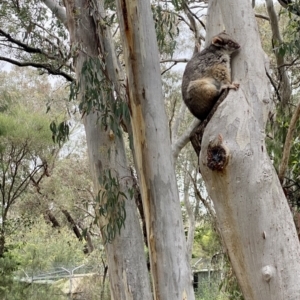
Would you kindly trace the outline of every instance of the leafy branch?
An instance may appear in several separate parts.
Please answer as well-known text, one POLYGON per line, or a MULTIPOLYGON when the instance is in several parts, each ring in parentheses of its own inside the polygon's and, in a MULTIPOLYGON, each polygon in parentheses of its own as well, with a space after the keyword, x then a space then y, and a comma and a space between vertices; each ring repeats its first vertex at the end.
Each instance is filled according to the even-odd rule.
MULTIPOLYGON (((68 65, 66 65, 66 61, 70 58, 69 56, 65 57, 61 51, 57 51, 61 55, 53 55, 39 48, 33 47, 28 45, 13 37, 2 29, 0 29, 0 35, 4 38, 2 41, 6 47, 10 48, 14 48, 13 45, 17 46, 16 50, 24 52, 35 55, 36 54, 41 55, 45 58, 50 60, 57 64, 58 61, 61 61, 60 65, 55 67, 49 63, 42 63, 31 61, 18 61, 18 60, 2 56, 0 56, 0 60, 16 65, 20 67, 26 67, 30 66, 35 68, 42 69, 46 70, 49 74, 62 76, 68 81, 72 82, 75 80, 72 76, 60 69, 67 68, 72 71, 72 68, 68 65)), ((57 49, 59 50, 58 46, 53 44, 48 38, 47 42, 57 49)), ((59 40, 56 36, 55 38, 59 40)))
POLYGON ((58 69, 54 69, 51 65, 47 64, 31 62, 22 62, 12 59, 6 57, 0 56, 0 60, 3 61, 5 61, 17 66, 22 67, 29 67, 27 66, 33 67, 38 69, 42 69, 46 70, 49 74, 54 75, 59 75, 65 78, 68 81, 73 82, 76 80, 72 76, 58 69))
MULTIPOLYGON (((125 222, 126 217, 125 202, 127 198, 126 194, 121 191, 119 180, 118 178, 113 176, 111 171, 111 169, 104 170, 103 175, 99 178, 99 182, 102 187, 98 193, 95 201, 99 204, 98 208, 99 215, 105 217, 107 221, 107 225, 103 226, 101 231, 103 235, 104 240, 110 244, 113 240, 118 232, 120 235, 120 231, 125 222)), ((95 223, 97 220, 96 216, 95 223)))

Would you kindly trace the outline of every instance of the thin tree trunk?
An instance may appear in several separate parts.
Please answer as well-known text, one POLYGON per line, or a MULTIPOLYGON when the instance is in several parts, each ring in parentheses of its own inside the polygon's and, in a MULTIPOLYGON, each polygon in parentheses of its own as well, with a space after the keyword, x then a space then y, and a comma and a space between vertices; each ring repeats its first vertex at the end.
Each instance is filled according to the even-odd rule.
POLYGON ((117 9, 124 51, 124 56, 128 79, 128 95, 131 111, 136 166, 139 179, 146 221, 153 288, 155 299, 194 299, 194 295, 183 227, 180 205, 175 176, 167 121, 162 94, 162 84, 160 75, 159 56, 150 2, 142 0, 117 0, 117 9))
POLYGON ((220 6, 226 30, 231 35, 242 45, 242 49, 234 60, 232 71, 233 79, 239 81, 241 88, 237 91, 230 91, 225 101, 221 104, 206 128, 203 138, 200 159, 200 167, 209 194, 213 200, 222 234, 234 269, 246 300, 293 299, 299 299, 300 291, 300 247, 291 213, 276 173, 268 156, 264 140, 265 136, 265 126, 270 102, 267 79, 265 73, 263 51, 261 47, 257 26, 251 4, 248 0, 236 0, 218 1, 213 0, 220 6))
POLYGON ((279 27, 277 16, 273 4, 273 0, 265 0, 268 13, 270 19, 270 23, 272 32, 272 39, 274 54, 275 54, 278 71, 278 76, 281 83, 279 90, 281 100, 283 106, 288 104, 290 100, 292 92, 292 89, 286 68, 281 66, 285 64, 284 56, 281 55, 276 48, 281 44, 282 44, 282 40, 280 32, 279 27))
POLYGON ((290 152, 292 147, 294 135, 295 129, 296 131, 296 126, 299 120, 300 114, 300 100, 292 116, 286 136, 285 142, 284 144, 282 158, 279 167, 278 176, 281 183, 285 182, 284 181, 284 177, 286 173, 290 156, 290 152))
POLYGON ((187 250, 189 258, 190 259, 192 258, 192 254, 194 238, 195 228, 195 216, 193 206, 190 200, 190 194, 189 196, 191 179, 190 175, 193 167, 191 163, 186 160, 187 162, 185 165, 184 189, 184 193, 183 198, 184 196, 184 202, 188 219, 188 224, 187 245, 187 250))
POLYGON ((61 210, 62 212, 65 216, 67 220, 71 226, 74 233, 79 240, 82 238, 81 232, 80 231, 76 223, 68 211, 64 209, 61 210))
POLYGON ((0 258, 2 258, 4 254, 5 250, 5 237, 4 230, 2 227, 0 230, 0 258))

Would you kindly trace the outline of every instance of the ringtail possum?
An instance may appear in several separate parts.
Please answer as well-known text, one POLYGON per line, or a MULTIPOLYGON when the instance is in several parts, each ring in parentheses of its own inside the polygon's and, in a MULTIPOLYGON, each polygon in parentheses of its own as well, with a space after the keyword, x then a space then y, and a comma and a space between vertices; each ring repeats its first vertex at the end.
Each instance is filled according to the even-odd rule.
POLYGON ((234 84, 231 80, 230 55, 239 49, 240 45, 224 31, 213 37, 210 45, 202 51, 195 54, 187 64, 183 75, 182 86, 182 96, 185 103, 193 115, 203 121, 208 115, 224 89, 232 89, 237 90, 239 86, 238 82, 234 84))

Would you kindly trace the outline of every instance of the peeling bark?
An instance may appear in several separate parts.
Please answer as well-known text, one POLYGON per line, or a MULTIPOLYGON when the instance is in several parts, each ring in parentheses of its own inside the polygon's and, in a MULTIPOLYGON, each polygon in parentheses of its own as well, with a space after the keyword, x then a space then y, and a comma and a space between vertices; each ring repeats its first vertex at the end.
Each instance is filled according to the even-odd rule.
POLYGON ((163 102, 158 50, 151 9, 150 2, 142 0, 117 0, 117 8, 124 51, 124 56, 128 80, 128 97, 130 105, 133 134, 135 161, 140 185, 147 228, 149 250, 154 299, 194 299, 194 295, 184 233, 179 199, 172 157, 167 120, 163 102))

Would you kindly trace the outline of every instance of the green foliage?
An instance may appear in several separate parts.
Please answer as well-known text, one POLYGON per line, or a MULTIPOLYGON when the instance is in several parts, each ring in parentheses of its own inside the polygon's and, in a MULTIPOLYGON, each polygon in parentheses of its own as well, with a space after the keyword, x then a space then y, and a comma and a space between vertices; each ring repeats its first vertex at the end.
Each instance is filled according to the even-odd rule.
POLYGON ((1 183, 0 187, 1 203, 0 207, 1 219, 0 228, 5 236, 8 232, 9 226, 8 218, 8 214, 12 206, 25 192, 29 184, 30 180, 35 180, 39 174, 39 170, 46 167, 46 161, 51 155, 51 151, 53 150, 53 146, 47 120, 40 115, 25 108, 17 105, 11 105, 4 113, 0 113, 0 147, 1 183))
POLYGON ((202 255, 206 257, 210 257, 211 258, 214 254, 219 252, 221 247, 219 238, 215 231, 212 229, 212 225, 208 222, 201 226, 196 227, 195 232, 194 242, 195 246, 200 244, 202 251, 202 255))
POLYGON ((11 289, 6 291, 6 292, 1 299, 6 300, 22 300, 26 299, 35 300, 46 300, 50 299, 61 300, 66 300, 66 296, 62 294, 60 290, 53 287, 49 285, 43 284, 37 284, 31 283, 33 284, 18 282, 14 282, 14 283, 11 287, 11 289))
MULTIPOLYGON (((267 129, 269 133, 269 136, 266 140, 267 149, 270 156, 273 161, 274 167, 278 170, 280 164, 282 159, 284 143, 285 143, 287 133, 289 126, 292 113, 287 110, 282 110, 280 103, 277 107, 277 113, 275 117, 268 124, 267 129)), ((289 203, 291 207, 295 208, 300 209, 300 193, 299 189, 300 185, 299 177, 300 171, 300 145, 299 140, 300 128, 300 124, 298 120, 295 130, 289 159, 288 164, 288 171, 285 178, 285 182, 283 186, 289 203)), ((293 97, 298 99, 298 94, 293 97)))
POLYGON ((235 276, 231 276, 227 274, 223 281, 223 282, 220 287, 221 288, 222 288, 224 284, 225 293, 226 292, 228 296, 228 300, 244 300, 244 298, 241 291, 239 286, 237 282, 237 280, 235 276))
MULTIPOLYGON (((159 4, 152 6, 153 17, 155 22, 155 27, 158 45, 160 52, 169 54, 172 56, 175 50, 176 44, 176 38, 179 34, 179 30, 177 26, 177 16, 173 11, 169 9, 167 3, 163 6, 159 4)), ((175 0, 174 1, 179 9, 179 3, 175 0)))
POLYGON ((180 0, 171 0, 171 2, 175 9, 175 11, 180 11, 178 10, 182 9, 183 4, 182 2, 184 1, 180 0))
POLYGON ((231 264, 227 255, 224 255, 225 261, 225 263, 223 271, 225 273, 223 279, 220 284, 219 289, 224 291, 228 296, 228 300, 244 300, 244 299, 236 277, 232 268, 231 264))
POLYGON ((105 9, 113 11, 117 10, 116 9, 116 1, 114 0, 104 0, 104 3, 105 9))
MULTIPOLYGON (((50 287, 45 285, 36 285, 34 286, 27 283, 23 283, 18 281, 15 275, 17 271, 23 267, 18 255, 17 255, 15 251, 19 251, 21 249, 16 245, 9 245, 6 252, 4 254, 0 259, 0 291, 1 299, 6 300, 21 300, 25 299, 38 300, 48 299, 50 298, 59 300, 59 299, 63 300, 63 298, 59 297, 57 291, 50 287)), ((24 277, 24 273, 21 273, 24 277)))
POLYGON ((17 36, 24 45, 26 45, 32 49, 35 47, 40 50, 32 51, 29 60, 28 53, 22 51, 23 47, 15 47, 14 52, 18 60, 29 61, 51 67, 53 70, 69 72, 69 67, 67 63, 70 57, 70 51, 69 44, 62 42, 68 38, 68 34, 66 28, 58 19, 54 18, 49 14, 46 6, 41 1, 35 0, 14 1, 8 0, 2 0, 0 3, 0 28, 14 37, 17 36))
POLYGON ((295 20, 291 20, 288 28, 291 30, 285 34, 289 38, 282 43, 277 45, 275 45, 275 50, 277 50, 280 55, 284 57, 285 56, 290 59, 295 56, 297 56, 300 50, 300 36, 299 32, 300 28, 300 21, 296 22, 296 24, 293 24, 295 20))
POLYGON ((284 111, 280 110, 280 107, 277 107, 278 112, 274 120, 273 118, 271 123, 270 121, 267 126, 267 130, 272 134, 270 138, 266 139, 266 143, 268 151, 275 167, 278 170, 279 165, 282 157, 283 143, 284 145, 286 135, 288 130, 290 117, 285 114, 284 111))
POLYGON ((127 105, 118 94, 114 94, 114 85, 107 79, 105 66, 101 60, 97 58, 89 58, 84 62, 81 73, 82 73, 82 78, 77 85, 72 84, 70 87, 71 90, 70 95, 70 99, 75 99, 79 93, 82 96, 79 106, 80 111, 84 114, 88 114, 93 111, 99 111, 100 124, 105 128, 109 127, 118 137, 121 133, 120 124, 121 120, 125 120, 129 123, 130 119, 129 110, 127 105))
MULTIPOLYGON (((287 55, 292 56, 298 56, 300 49, 300 32, 299 34, 300 26, 300 17, 296 17, 287 9, 282 9, 280 13, 281 18, 284 18, 288 20, 287 24, 283 27, 284 41, 281 45, 276 45, 274 46, 278 48, 280 54, 283 56, 287 55)), ((293 0, 293 5, 298 8, 299 12, 300 10, 299 2, 294 2, 293 0)))
POLYGON ((69 121, 65 121, 61 122, 57 125, 55 121, 52 121, 50 124, 50 129, 52 133, 52 139, 55 144, 55 142, 58 143, 60 145, 64 143, 68 140, 70 132, 70 128, 68 122, 69 121))
MULTIPOLYGON (((81 265, 85 258, 83 251, 84 244, 76 238, 68 228, 64 227, 58 229, 50 227, 41 215, 41 217, 35 219, 34 223, 29 229, 28 227, 25 231, 21 230, 8 238, 8 243, 12 245, 18 245, 18 247, 14 247, 10 252, 14 257, 17 257, 22 269, 30 276, 34 276, 41 272, 45 272, 57 267, 66 266, 81 265)), ((20 272, 18 276, 24 276, 24 272, 20 272)))
POLYGON ((231 299, 227 294, 221 291, 220 292, 219 283, 220 285, 219 280, 210 280, 205 279, 200 282, 197 290, 195 294, 195 296, 196 300, 227 300, 231 299))
MULTIPOLYGON (((284 9, 280 6, 274 6, 280 15, 279 22, 280 32, 282 32, 283 41, 281 43, 273 38, 272 41, 269 37, 271 33, 270 25, 266 22, 261 20, 258 21, 261 35, 261 40, 265 50, 271 59, 270 65, 272 70, 269 74, 273 78, 272 85, 277 90, 273 94, 273 101, 275 102, 274 113, 270 118, 266 130, 267 134, 266 143, 268 152, 273 162, 275 168, 277 171, 282 159, 283 149, 292 115, 299 101, 299 80, 300 76, 299 67, 300 36, 299 32, 300 24, 300 17, 292 14, 292 9, 299 9, 299 1, 292 1, 292 5, 288 9, 284 9), (286 69, 292 88, 292 95, 287 104, 282 104, 278 96, 282 87, 281 76, 278 71, 277 64, 274 54, 276 52, 283 57, 286 65, 286 69)), ((299 145, 300 124, 298 123, 294 133, 287 171, 283 185, 284 190, 290 205, 295 209, 299 209, 300 205, 300 196, 299 189, 300 185, 299 176, 300 172, 298 160, 300 160, 299 145)), ((266 8, 261 6, 258 12, 262 14, 266 13, 266 8)))
POLYGON ((51 146, 51 134, 49 130, 49 121, 45 117, 38 113, 33 112, 23 107, 19 106, 11 107, 11 111, 8 113, 0 113, 0 140, 2 151, 4 150, 7 145, 11 144, 18 145, 22 145, 26 144, 30 149, 36 151, 37 149, 41 150, 45 146, 51 146))
MULTIPOLYGON (((105 242, 111 243, 118 232, 120 235, 120 230, 124 224, 126 217, 125 203, 127 196, 120 190, 120 186, 119 179, 113 175, 110 169, 104 170, 103 174, 101 178, 99 178, 99 182, 102 188, 99 192, 96 198, 96 202, 99 203, 99 214, 107 219, 107 224, 102 228, 102 232, 105 242)), ((96 218, 95 222, 98 220, 96 218)))
MULTIPOLYGON (((45 85, 43 86, 41 91, 38 92, 38 87, 32 89, 28 89, 24 86, 24 81, 19 76, 18 78, 13 71, 9 73, 0 73, 0 78, 3 84, 0 89, 0 107, 2 108, 0 114, 0 135, 1 143, 13 143, 14 145, 27 143, 25 144, 31 149, 35 148, 40 150, 45 146, 47 147, 52 144, 51 139, 51 133, 49 129, 50 118, 46 116, 40 111, 40 106, 34 107, 33 103, 28 101, 28 94, 30 94, 30 100, 38 98, 42 103, 45 91, 45 85), (13 76, 14 80, 9 79, 13 76)), ((31 86, 35 86, 35 83, 31 82, 31 86)), ((31 81, 29 77, 27 81, 31 81)), ((28 88, 27 82, 25 84, 28 88)))
POLYGON ((17 259, 11 252, 7 251, 6 250, 1 258, 0 256, 0 294, 6 294, 10 289, 13 283, 13 272, 17 270, 18 269, 19 263, 17 259))
MULTIPOLYGON (((36 219, 33 225, 25 230, 21 230, 9 239, 9 251, 5 253, 4 259, 0 259, 0 290, 1 300, 15 300, 32 299, 36 300, 51 299, 66 299, 66 295, 62 295, 61 284, 52 284, 30 283, 30 279, 35 276, 56 270, 62 267, 70 269, 82 264, 91 269, 91 272, 98 273, 102 266, 99 266, 99 258, 103 255, 103 251, 97 249, 92 253, 91 257, 86 257, 82 250, 83 246, 82 242, 78 241, 67 228, 53 229, 41 217, 36 219), (28 282, 19 281, 24 279, 27 278, 28 282)), ((102 285, 103 278, 98 275, 86 279, 82 284, 84 285, 84 294, 85 299, 99 299, 100 291, 109 296, 107 284, 102 285)), ((65 282, 64 286, 69 286, 69 279, 61 280, 65 282)), ((110 299, 108 296, 102 299, 110 299)))
POLYGON ((53 96, 54 94, 47 80, 44 77, 32 78, 38 74, 31 71, 17 71, 13 70, 9 72, 0 72, 0 79, 2 83, 0 87, 0 107, 2 108, 0 114, 0 150, 1 180, 0 191, 1 201, 0 208, 1 218, 0 229, 5 237, 14 234, 15 230, 26 225, 25 219, 23 214, 18 214, 17 209, 19 203, 27 197, 29 191, 35 191, 34 187, 40 184, 43 178, 49 176, 48 171, 53 161, 57 148, 53 143, 49 126, 51 118, 56 117, 54 109, 50 114, 46 115, 41 104, 45 104, 49 97, 53 96))

